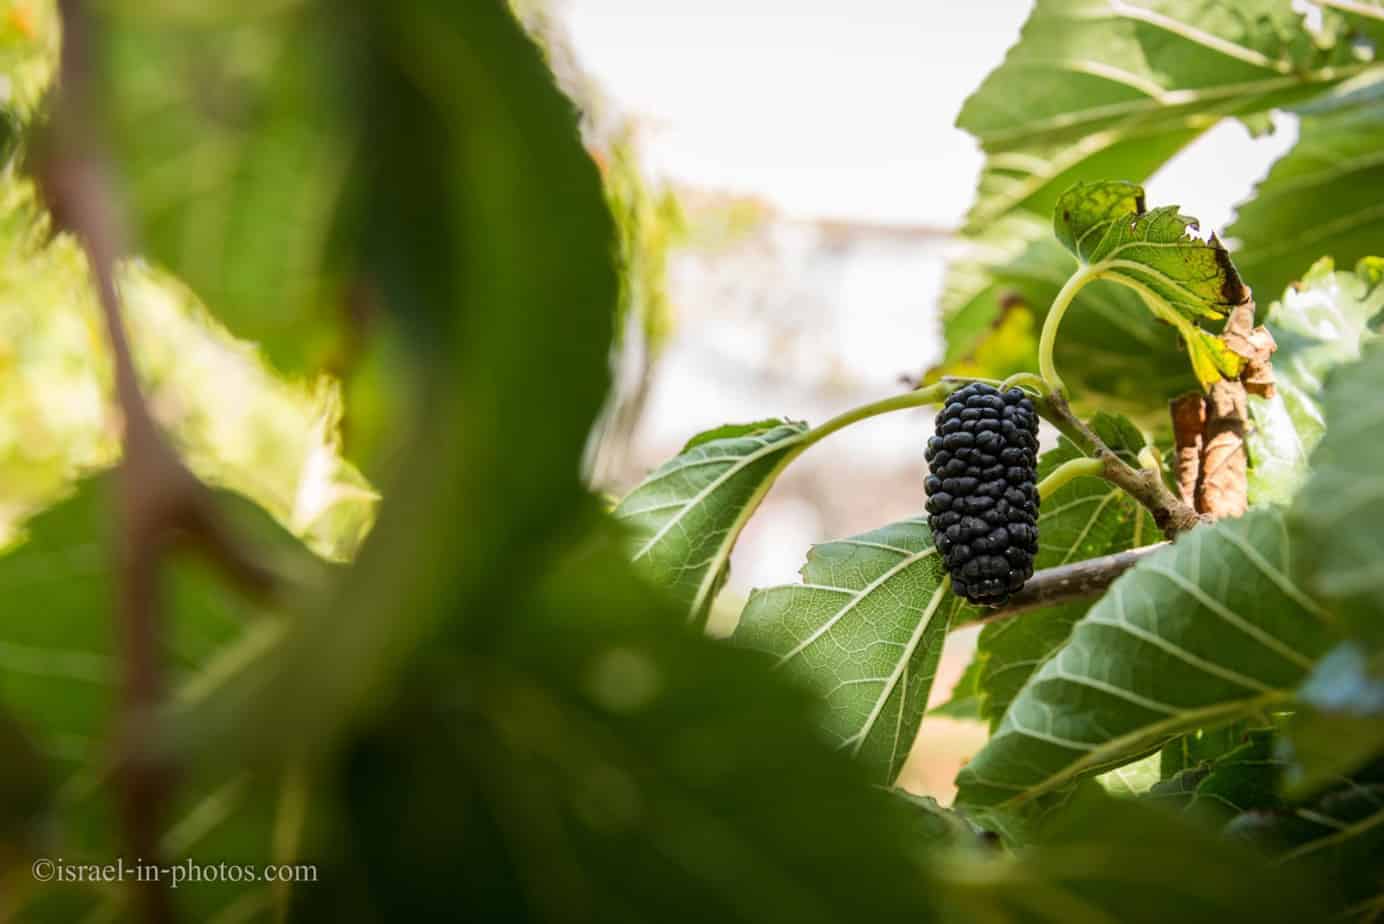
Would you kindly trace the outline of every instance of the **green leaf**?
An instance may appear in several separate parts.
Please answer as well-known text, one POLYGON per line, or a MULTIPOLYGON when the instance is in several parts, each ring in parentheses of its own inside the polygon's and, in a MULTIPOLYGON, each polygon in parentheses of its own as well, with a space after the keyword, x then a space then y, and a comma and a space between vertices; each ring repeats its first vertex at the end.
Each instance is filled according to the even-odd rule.
POLYGON ((1186 0, 1124 2, 1094 8, 1082 0, 1042 0, 1036 4, 1015 47, 966 102, 956 124, 976 137, 988 155, 967 229, 971 233, 1016 210, 1049 215, 1059 193, 1075 182, 1115 176, 1141 183, 1183 147, 1226 116, 1247 117, 1312 96, 1365 69, 1341 35, 1338 20, 1329 14, 1326 32, 1313 37, 1289 0, 1256 0, 1248 4, 1186 0))
POLYGON ((1337 11, 1344 19, 1371 39, 1375 44, 1377 54, 1379 48, 1384 47, 1384 0, 1315 0, 1319 5, 1337 11))
MULTIPOLYGON (((1080 264, 1054 239, 1050 222, 1026 214, 1010 216, 971 240, 965 255, 948 268, 941 304, 947 348, 942 366, 932 374, 1000 378, 1037 367, 1039 329, 1059 291, 1080 264)), ((1098 280, 1079 290, 1065 319, 1056 347, 1056 358, 1064 376, 1076 388, 1077 398, 1094 407, 1122 410, 1140 418, 1166 418, 1165 396, 1184 392, 1197 386, 1176 335, 1144 308, 1138 294, 1119 284, 1098 280)))
POLYGON ((1143 187, 1119 180, 1078 183, 1062 195, 1054 211, 1054 231, 1059 242, 1086 267, 1107 266, 1122 283, 1132 280, 1149 289, 1181 315, 1192 320, 1224 318, 1228 311, 1242 302, 1246 294, 1229 257, 1214 236, 1204 242, 1191 234, 1199 228, 1196 219, 1179 214, 1175 205, 1146 211, 1143 187))
POLYGON ((1111 796, 1129 797, 1142 795, 1161 780, 1160 763, 1160 755, 1154 754, 1140 760, 1113 769, 1095 778, 1103 788, 1111 796))
MULTIPOLYGON (((1384 890, 1379 861, 1384 854, 1384 763, 1368 767, 1351 778, 1333 777, 1331 790, 1309 800, 1285 798, 1280 783, 1286 772, 1291 776, 1292 768, 1281 754, 1281 741, 1275 728, 1258 728, 1240 732, 1238 746, 1197 764, 1154 786, 1145 799, 1154 804, 1175 809, 1214 831, 1250 843, 1272 856, 1282 869, 1308 876, 1335 892, 1328 899, 1336 909, 1357 907, 1363 902, 1379 902, 1384 890)), ((1329 655, 1318 668, 1325 668, 1333 658, 1329 655)), ((1350 745, 1338 739, 1336 745, 1350 745)))
POLYGON ((958 775, 959 801, 986 804, 1026 801, 1089 774, 1102 772, 1152 752, 1183 732, 1234 720, 1287 700, 1330 642, 1323 611, 1291 578, 1291 557, 1282 515, 1272 508, 1260 508, 1239 519, 1199 527, 1141 562, 1119 579, 1075 628, 1067 644, 1038 671, 1022 689, 989 743, 958 775))
POLYGON ((1318 919, 1322 900, 1305 877, 1271 867, 1261 855, 1139 801, 1090 793, 1045 823, 1034 843, 1014 855, 982 861, 969 858, 943 865, 937 886, 956 921, 1054 922, 1164 924, 1169 921, 1204 924, 1237 921, 1293 922, 1318 919))
POLYGON ((29 732, 6 711, 0 711, 0 753, 6 758, 0 765, 0 877, 8 878, 15 867, 20 866, 26 854, 37 853, 43 838, 45 825, 54 793, 48 763, 38 751, 29 732))
MULTIPOLYGON (((1041 570, 1145 545, 1162 538, 1150 515, 1124 491, 1097 477, 1079 477, 1042 501, 1039 522, 1039 551, 1034 568, 1041 570)), ((980 714, 996 729, 1012 701, 1034 672, 1064 645, 1074 624, 1092 607, 1090 601, 1080 601, 1051 607, 988 624, 982 630, 977 643, 976 661, 979 665, 980 714)), ((1146 444, 1142 435, 1127 419, 1101 414, 1092 421, 1093 428, 1111 448, 1132 461, 1146 444)), ((1056 448, 1042 455, 1038 471, 1040 480, 1063 463, 1083 454, 1063 437, 1056 448)))
POLYGON ((1356 264, 1355 273, 1367 285, 1362 297, 1366 299, 1370 298, 1384 282, 1384 257, 1368 256, 1360 259, 1356 264))
POLYGON ((764 671, 760 656, 683 630, 677 610, 653 599, 633 577, 617 538, 605 530, 565 551, 559 567, 530 588, 517 588, 486 646, 439 646, 418 653, 406 695, 359 738, 337 775, 345 808, 342 831, 329 842, 320 888, 301 890, 304 920, 416 920, 465 908, 465 916, 494 921, 577 918, 617 921, 841 922, 854 919, 866 895, 872 913, 895 920, 932 921, 934 898, 918 855, 928 850, 919 831, 940 820, 865 782, 860 766, 826 746, 815 726, 816 697, 764 671))
POLYGON ((682 453, 653 472, 620 502, 613 516, 628 527, 632 561, 655 582, 670 589, 694 622, 703 622, 730 562, 730 554, 741 530, 808 429, 806 423, 769 421, 753 424, 724 426, 693 437, 682 453))
POLYGON ((1170 122, 1194 112, 1236 115, 1287 105, 1364 69, 1346 42, 1316 43, 1290 0, 1249 0, 1237 3, 1190 0, 1134 0, 1093 7, 1078 0, 1040 0, 1005 60, 967 101, 957 124, 977 137, 987 152, 1061 141, 1101 132, 1170 122))
POLYGON ((1237 816, 1246 812, 1277 810, 1284 804, 1279 794, 1279 780, 1285 763, 1274 757, 1275 735, 1273 729, 1258 729, 1240 736, 1241 741, 1237 747, 1211 761, 1192 766, 1151 787, 1146 797, 1155 802, 1178 807, 1181 812, 1219 829, 1237 816))
MULTIPOLYGON (((58 12, 55 3, 19 3, 12 0, 4 5, 6 15, 0 25, 0 73, 6 76, 9 86, 2 108, 18 122, 28 122, 39 109, 55 72, 58 58, 60 35, 58 12)), ((4 131, 17 133, 22 126, 6 124, 4 131)), ((8 151, 17 138, 6 138, 4 146, 8 151)))
POLYGON ((231 672, 200 707, 171 716, 168 734, 186 746, 275 763, 330 751, 403 673, 414 650, 442 637, 487 637, 508 595, 524 585, 554 556, 558 540, 591 512, 581 468, 593 423, 608 397, 614 309, 620 292, 613 259, 617 240, 596 167, 582 145, 576 111, 556 87, 539 51, 500 2, 351 4, 353 60, 370 79, 359 82, 362 144, 352 161, 350 208, 341 218, 342 258, 371 283, 385 309, 406 332, 421 399, 395 427, 406 434, 378 527, 343 580, 290 626, 281 643, 231 672))
MULTIPOLYGON (((1248 5, 1227 0, 1141 0, 1094 6, 1085 0, 1039 0, 1005 61, 966 102, 957 124, 977 137, 987 154, 976 198, 967 220, 966 241, 974 247, 950 266, 944 305, 950 360, 972 354, 1016 286, 1005 277, 1025 274, 1021 265, 1007 266, 1003 252, 1021 250, 1033 237, 1015 229, 1036 218, 1048 219, 1062 192, 1075 183, 1115 177, 1141 183, 1185 146, 1225 117, 1242 118, 1316 96, 1370 67, 1358 59, 1335 14, 1327 12, 1322 34, 1312 35, 1291 0, 1256 0, 1248 5)), ((1115 390, 1086 376, 1080 350, 1058 360, 1083 389, 1100 391, 1102 398, 1138 399, 1137 382, 1145 382, 1144 403, 1120 405, 1133 414, 1154 410, 1147 394, 1179 394, 1183 387, 1153 388, 1149 364, 1177 373, 1176 353, 1156 340, 1131 350, 1126 374, 1116 362, 1095 370, 1122 386, 1115 390)), ((1040 317, 1071 270, 1068 263, 1048 260, 1059 280, 1044 293, 1020 292, 1040 317)), ((1111 328, 1087 340, 1097 355, 1126 352, 1111 328)), ((1059 350, 1077 333, 1066 326, 1059 350)), ((1083 308, 1074 315, 1095 322, 1092 312, 1083 308)))
MULTIPOLYGON (((325 558, 350 559, 373 524, 378 496, 357 469, 343 457, 340 437, 341 399, 336 383, 324 377, 309 383, 287 381, 270 369, 252 345, 232 338, 182 283, 136 259, 118 267, 125 319, 144 390, 155 415, 195 475, 252 499, 325 558)), ((38 207, 33 186, 9 173, 0 178, 0 342, 7 344, 5 385, 0 395, 0 544, 13 535, 25 518, 67 492, 79 477, 115 463, 120 452, 113 380, 103 324, 80 247, 68 234, 53 234, 48 216, 38 207)))
POLYGON ((1165 745, 1160 752, 1160 776, 1165 780, 1172 778, 1182 771, 1216 760, 1240 746, 1249 730, 1249 722, 1245 720, 1200 729, 1181 736, 1165 745))
POLYGON ((684 446, 680 454, 684 454, 704 444, 716 441, 759 436, 786 425, 792 426, 792 422, 779 418, 769 418, 761 421, 742 424, 726 424, 703 431, 690 438, 684 446))
POLYGON ((1381 872, 1384 855, 1384 765, 1376 765, 1360 776, 1308 803, 1291 804, 1280 810, 1266 809, 1235 816, 1224 828, 1225 834, 1250 843, 1274 856, 1279 869, 1286 874, 1309 875, 1333 894, 1325 907, 1342 910, 1347 917, 1369 918, 1369 912, 1384 906, 1384 876, 1381 872))
MULTIPOLYGON (((115 826, 117 789, 110 782, 111 735, 115 732, 121 667, 113 609, 120 596, 114 552, 118 508, 115 476, 106 474, 80 482, 74 495, 36 517, 29 525, 27 540, 0 558, 0 595, 10 602, 0 622, 0 708, 18 717, 51 770, 57 793, 39 818, 51 841, 39 855, 54 856, 53 837, 67 863, 107 863, 121 854, 115 826)), ((226 658, 281 631, 278 614, 248 603, 203 561, 173 559, 164 574, 162 658, 172 695, 193 699, 226 658)), ((180 761, 180 781, 167 816, 167 843, 178 846, 175 859, 264 864, 273 858, 274 795, 247 785, 237 764, 180 761)), ((312 586, 325 580, 326 568, 259 510, 234 496, 221 494, 217 506, 236 534, 283 573, 312 586)), ((24 875, 20 906, 39 919, 52 902, 63 902, 74 917, 116 908, 119 894, 96 883, 39 883, 24 875)), ((191 918, 208 920, 251 891, 244 884, 203 882, 178 889, 179 907, 191 918)))
POLYGON ((977 826, 961 813, 944 807, 933 797, 919 795, 897 788, 890 788, 888 792, 907 806, 907 816, 911 821, 917 841, 930 847, 943 846, 974 848, 983 846, 984 842, 977 826))
POLYGON ((1283 750, 1288 766, 1285 783, 1291 794, 1309 795, 1351 773, 1384 754, 1384 660, 1377 654, 1372 658, 1355 643, 1344 642, 1331 651, 1318 665, 1299 691, 1297 707, 1290 722, 1283 750))
POLYGON ((922 718, 950 621, 962 603, 949 593, 944 568, 923 518, 902 521, 856 537, 813 546, 803 570, 803 583, 756 590, 747 603, 734 637, 738 643, 773 655, 776 666, 821 689, 826 708, 824 725, 833 742, 863 762, 873 780, 885 785, 892 784, 907 757, 922 718))
POLYGON ((104 62, 99 111, 106 121, 103 137, 113 145, 138 239, 149 256, 182 277, 236 334, 261 344, 277 367, 294 372, 321 370, 337 345, 345 286, 326 267, 329 232, 349 160, 348 129, 340 109, 346 98, 333 71, 340 30, 331 13, 299 0, 214 6, 193 15, 174 6, 156 8, 131 0, 101 2, 92 33, 104 62))
POLYGON ((1120 180, 1078 183, 1061 196, 1054 211, 1054 229, 1060 242, 1079 259, 1085 277, 1114 280, 1135 290, 1153 315, 1177 328, 1188 349, 1194 371, 1203 385, 1237 376, 1244 361, 1213 334, 1196 326, 1201 320, 1218 320, 1249 297, 1228 255, 1214 234, 1205 242, 1189 233, 1198 228, 1196 220, 1178 213, 1176 205, 1145 211, 1143 188, 1120 180))
POLYGON ((1279 345, 1272 361, 1277 385, 1275 397, 1249 396, 1248 406, 1253 424, 1245 438, 1251 461, 1249 488, 1251 502, 1289 503, 1307 474, 1308 457, 1326 428, 1320 396, 1328 375, 1336 366, 1358 359, 1362 345, 1378 337, 1375 320, 1384 306, 1384 289, 1370 292, 1368 280, 1356 273, 1335 271, 1331 259, 1323 258, 1306 274, 1300 284, 1289 288, 1268 310, 1265 323, 1279 345))
POLYGON ((1050 215, 1062 192, 1077 182, 1117 176, 1136 182, 1145 182, 1165 163, 1218 122, 1218 115, 1195 113, 1149 124, 1130 123, 1071 142, 1025 144, 1021 149, 989 152, 983 165, 974 202, 965 219, 964 232, 971 237, 983 237, 989 228, 1009 218, 1050 215))
POLYGON ((1281 292, 1324 255, 1332 257, 1339 266, 1349 266, 1364 257, 1378 254, 1384 237, 1384 203, 1360 191, 1384 187, 1384 160, 1379 153, 1384 147, 1384 93, 1376 93, 1362 104, 1301 115, 1298 144, 1278 161, 1248 199, 1237 207, 1237 217, 1226 233, 1239 241, 1234 257, 1247 283, 1263 296, 1281 292))
POLYGON ((1145 798, 1156 805, 1178 808, 1182 814, 1215 831, 1252 844, 1273 857, 1282 869, 1309 875, 1335 892, 1329 899, 1334 908, 1348 908, 1366 901, 1379 901, 1384 892, 1379 862, 1384 850, 1384 764, 1376 764, 1349 778, 1331 778, 1332 789, 1309 800, 1285 798, 1279 783, 1291 766, 1277 752, 1278 735, 1274 729, 1258 728, 1243 734, 1237 748, 1190 768, 1153 787, 1145 798))
POLYGON ((1384 385, 1384 345, 1376 339, 1362 349, 1360 361, 1337 369, 1329 380, 1324 397, 1326 433, 1311 457, 1311 475, 1292 506, 1290 516, 1298 573, 1309 592, 1329 602, 1342 627, 1371 651, 1384 650, 1384 532, 1377 527, 1384 519, 1384 483, 1379 474, 1378 455, 1384 445, 1384 419, 1379 398, 1384 385))

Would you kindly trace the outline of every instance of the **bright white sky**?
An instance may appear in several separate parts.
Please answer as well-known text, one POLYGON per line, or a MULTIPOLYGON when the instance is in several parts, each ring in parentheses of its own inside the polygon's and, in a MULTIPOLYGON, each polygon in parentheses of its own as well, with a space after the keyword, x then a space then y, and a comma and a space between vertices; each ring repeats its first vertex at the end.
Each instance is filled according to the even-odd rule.
MULTIPOLYGON (((647 119, 646 154, 653 170, 700 186, 761 195, 793 215, 919 224, 955 225, 969 204, 981 158, 972 140, 952 125, 965 97, 1002 58, 1032 5, 1026 0, 555 0, 555 9, 566 22, 582 64, 621 108, 647 119)), ((1179 202, 1209 230, 1225 225, 1231 206, 1294 136, 1293 126, 1255 144, 1239 124, 1224 124, 1150 185, 1150 202, 1179 202)))

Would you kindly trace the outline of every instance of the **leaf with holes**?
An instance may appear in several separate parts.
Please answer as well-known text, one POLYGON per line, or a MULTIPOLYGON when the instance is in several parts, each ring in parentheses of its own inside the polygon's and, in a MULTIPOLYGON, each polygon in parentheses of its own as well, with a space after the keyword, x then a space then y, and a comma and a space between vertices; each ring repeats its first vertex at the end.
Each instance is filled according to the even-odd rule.
POLYGON ((1068 642, 1026 683, 987 745, 957 777, 960 801, 981 804, 1021 802, 1148 754, 1183 732, 1228 722, 1288 700, 1331 640, 1323 610, 1291 577, 1291 557, 1283 515, 1273 508, 1259 508, 1239 519, 1196 528, 1125 573, 1076 626, 1068 642))
MULTIPOLYGON (((969 241, 963 256, 948 267, 941 302, 947 346, 945 357, 930 378, 951 375, 999 378, 1037 367, 1039 330, 1048 310, 1079 263, 1053 236, 1050 222, 1026 214, 1010 216, 969 241)), ((1066 317, 1056 347, 1056 361, 1079 398, 1098 399, 1102 409, 1120 409, 1141 418, 1165 417, 1164 395, 1181 393, 1197 386, 1176 334, 1143 308, 1139 295, 1124 286, 1098 279, 1078 292, 1066 317)))
POLYGON ((1203 385, 1238 375, 1243 362, 1222 340, 1197 326, 1200 321, 1223 319, 1227 312, 1249 297, 1229 256, 1214 234, 1205 242, 1189 233, 1198 227, 1195 219, 1179 214, 1176 205, 1146 211, 1142 187, 1117 180, 1076 184, 1059 199, 1054 211, 1054 229, 1059 240, 1080 261, 1084 278, 1113 280, 1136 291, 1153 315, 1178 329, 1190 353, 1192 368, 1203 385))
POLYGON ((865 763, 871 776, 880 784, 891 784, 905 761, 922 717, 950 621, 963 602, 949 593, 944 569, 924 519, 907 520, 852 538, 814 545, 802 570, 803 583, 756 590, 749 599, 734 637, 740 644, 772 654, 778 666, 821 688, 826 707, 824 724, 831 737, 865 763))
MULTIPOLYGON (((1121 489, 1096 476, 1076 478, 1043 501, 1039 518, 1040 548, 1035 567, 1040 570, 1120 551, 1158 541, 1161 535, 1148 512, 1121 489)), ((1090 601, 1076 601, 988 624, 981 630, 976 655, 981 670, 978 682, 981 716, 990 722, 992 729, 999 724, 1008 706, 1032 674, 1065 643, 1074 624, 1090 609, 1090 601)), ((1125 419, 1101 414, 1091 422, 1094 429, 1110 447, 1132 462, 1145 444, 1142 434, 1125 419)), ((1056 448, 1044 454, 1038 465, 1040 480, 1063 463, 1083 455, 1063 437, 1056 448)))
MULTIPOLYGON (((972 353, 1016 290, 1011 278, 1024 273, 1024 257, 1010 263, 1027 239, 1009 220, 1022 223, 1048 218, 1063 191, 1075 183, 1114 177, 1141 183, 1183 148, 1226 117, 1248 117, 1311 98, 1372 67, 1357 56, 1336 12, 1327 11, 1320 31, 1313 32, 1291 0, 1252 0, 1248 3, 1190 0, 1091 2, 1087 0, 1039 0, 1004 61, 966 101, 957 125, 976 137, 987 156, 965 231, 969 248, 949 267, 946 306, 948 342, 964 356, 972 353)), ((1173 351, 1145 345, 1143 354, 1133 356, 1127 381, 1138 382, 1150 361, 1175 358, 1173 351)), ((1118 394, 1086 377, 1072 359, 1058 359, 1076 383, 1128 400, 1140 393, 1118 394)), ((1060 268, 1058 282, 1044 295, 1017 288, 1040 316, 1070 270, 1060 268)), ((1121 368, 1113 363, 1104 374, 1119 381, 1121 368)), ((1102 351, 1121 352, 1120 347, 1096 340, 1102 351)), ((1076 315, 1096 322, 1096 316, 1083 307, 1076 315)), ((1066 329, 1059 350, 1075 335, 1066 329)), ((1076 299, 1079 307, 1089 300, 1085 291, 1076 299)))
POLYGON ((620 502, 613 516, 628 528, 633 562, 655 582, 670 589, 694 622, 703 622, 728 565, 729 557, 739 533, 808 429, 802 422, 765 421, 756 424, 722 427, 691 439, 682 453, 653 472, 620 502))

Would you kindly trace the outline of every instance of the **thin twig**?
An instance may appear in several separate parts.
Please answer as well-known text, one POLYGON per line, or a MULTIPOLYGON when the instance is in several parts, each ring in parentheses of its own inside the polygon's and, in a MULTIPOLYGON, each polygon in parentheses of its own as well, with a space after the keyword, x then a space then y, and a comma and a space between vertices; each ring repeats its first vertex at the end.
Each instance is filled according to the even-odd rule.
MULTIPOLYGON (((137 862, 157 865, 164 814, 173 788, 173 767, 146 755, 139 743, 148 740, 148 724, 166 689, 159 647, 162 625, 159 588, 163 558, 179 539, 193 539, 237 585, 258 598, 270 594, 277 585, 273 575, 237 544, 217 517, 209 489, 190 473, 160 431, 141 392, 132 351, 122 314, 114 266, 123 249, 124 236, 102 153, 94 128, 92 27, 80 0, 59 0, 63 36, 57 98, 46 155, 40 163, 43 186, 56 221, 77 236, 86 254, 114 360, 116 395, 123 421, 119 490, 118 588, 117 616, 123 674, 118 715, 117 762, 126 846, 137 862)), ((171 897, 161 883, 141 883, 136 894, 144 921, 160 924, 175 919, 171 897)))
POLYGON ((1129 550, 1036 572, 1020 591, 1011 596, 1006 604, 988 612, 981 619, 967 624, 985 623, 1009 618, 1022 613, 1058 604, 1097 596, 1105 591, 1117 578, 1144 558, 1165 547, 1167 542, 1129 550))
MULTIPOLYGON (((118 714, 117 763, 126 848, 137 862, 158 864, 160 834, 172 784, 172 768, 144 758, 136 744, 147 735, 146 723, 163 696, 164 680, 158 649, 161 622, 158 588, 164 531, 160 525, 178 505, 172 492, 181 493, 183 470, 164 443, 142 397, 122 315, 113 271, 121 237, 91 133, 89 28, 79 0, 62 0, 60 7, 63 31, 58 102, 54 112, 48 157, 43 161, 44 185, 56 219, 76 233, 87 255, 114 360, 116 392, 124 423, 120 489, 120 535, 117 551, 117 623, 123 676, 118 714)), ((170 894, 156 882, 139 885, 137 897, 143 919, 157 924, 175 919, 170 894)))
POLYGON ((1048 395, 1034 399, 1041 415, 1088 455, 1101 460, 1104 466, 1103 477, 1123 489, 1150 512, 1159 527, 1169 539, 1198 525, 1203 520, 1194 509, 1186 504, 1169 489, 1159 471, 1131 466, 1110 449, 1096 433, 1073 413, 1065 397, 1060 391, 1055 390, 1048 395))

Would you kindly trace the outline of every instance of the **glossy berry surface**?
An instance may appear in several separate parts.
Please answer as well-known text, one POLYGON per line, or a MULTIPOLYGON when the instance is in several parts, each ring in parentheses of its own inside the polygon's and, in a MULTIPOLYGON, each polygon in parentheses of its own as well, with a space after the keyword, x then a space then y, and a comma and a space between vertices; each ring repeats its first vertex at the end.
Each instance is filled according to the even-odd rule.
POLYGON ((1018 387, 1003 391, 982 383, 973 383, 949 395, 936 420, 936 433, 928 441, 926 455, 930 471, 926 481, 928 522, 956 593, 974 604, 1000 606, 1031 577, 1038 546, 1038 498, 1036 472, 1038 418, 1031 400, 1018 387))

